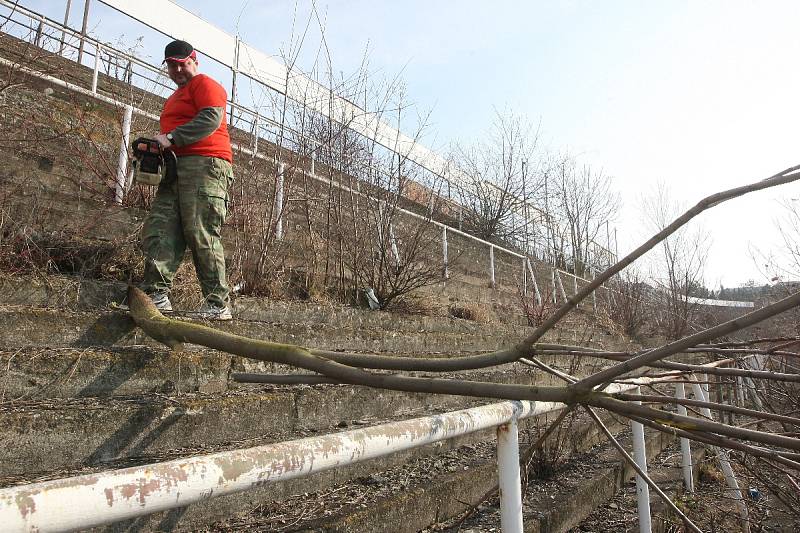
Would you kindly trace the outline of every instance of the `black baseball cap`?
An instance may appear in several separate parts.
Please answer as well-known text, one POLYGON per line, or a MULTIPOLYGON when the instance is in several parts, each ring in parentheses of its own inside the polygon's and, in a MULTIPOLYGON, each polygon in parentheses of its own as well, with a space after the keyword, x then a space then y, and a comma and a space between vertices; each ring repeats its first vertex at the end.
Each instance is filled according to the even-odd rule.
POLYGON ((185 62, 188 58, 196 59, 196 53, 192 45, 185 41, 179 40, 174 40, 165 47, 164 56, 164 61, 185 62))

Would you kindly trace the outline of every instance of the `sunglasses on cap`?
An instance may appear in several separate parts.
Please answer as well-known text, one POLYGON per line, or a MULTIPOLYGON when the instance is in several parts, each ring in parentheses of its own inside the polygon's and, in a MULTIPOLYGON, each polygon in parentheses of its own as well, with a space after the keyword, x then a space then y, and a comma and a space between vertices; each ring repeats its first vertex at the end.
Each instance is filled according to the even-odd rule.
POLYGON ((195 51, 192 51, 188 56, 184 57, 171 57, 165 58, 164 62, 171 63, 184 63, 188 60, 191 59, 196 61, 197 57, 195 51))

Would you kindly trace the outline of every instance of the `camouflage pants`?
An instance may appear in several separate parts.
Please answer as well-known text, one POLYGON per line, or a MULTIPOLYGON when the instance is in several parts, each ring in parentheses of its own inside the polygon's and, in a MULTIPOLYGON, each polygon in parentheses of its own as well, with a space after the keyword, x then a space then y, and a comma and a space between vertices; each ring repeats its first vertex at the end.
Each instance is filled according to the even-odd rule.
POLYGON ((177 171, 178 179, 163 178, 142 231, 142 246, 145 258, 145 278, 142 288, 147 293, 169 292, 176 272, 183 259, 186 247, 190 249, 202 291, 208 303, 218 306, 229 305, 229 289, 226 278, 225 261, 220 232, 227 214, 228 190, 233 180, 232 165, 221 158, 198 156, 185 156, 178 158, 177 171))

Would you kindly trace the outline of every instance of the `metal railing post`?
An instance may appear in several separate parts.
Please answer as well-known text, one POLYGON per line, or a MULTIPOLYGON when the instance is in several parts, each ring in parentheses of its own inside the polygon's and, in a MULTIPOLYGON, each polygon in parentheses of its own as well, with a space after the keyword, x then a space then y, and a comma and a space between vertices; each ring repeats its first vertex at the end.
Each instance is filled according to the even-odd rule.
POLYGON ((442 232, 442 241, 443 263, 443 279, 446 280, 449 278, 448 248, 447 227, 443 225, 442 232))
POLYGON ((85 39, 87 35, 88 21, 91 0, 85 0, 82 26, 78 54, 77 62, 80 64, 81 63, 84 50, 85 43, 85 39))
POLYGON ((97 94, 97 90, 99 70, 100 60, 101 60, 102 46, 98 43, 95 48, 95 57, 93 73, 91 91, 92 93, 97 94))
POLYGON ((239 36, 235 35, 234 57, 233 64, 230 68, 232 73, 231 91, 230 100, 231 100, 229 116, 229 124, 233 127, 234 121, 234 107, 236 104, 236 100, 237 78, 239 58, 240 42, 239 36))
POLYGON ((280 240, 284 237, 283 224, 283 214, 284 192, 284 173, 286 168, 284 163, 279 163, 277 169, 278 173, 277 178, 275 199, 276 225, 275 236, 276 240, 280 240))
POLYGON ((567 303, 568 297, 565 290, 562 278, 559 271, 556 269, 554 271, 562 297, 565 303, 566 301, 567 303))
POLYGON ((66 29, 68 25, 69 20, 69 16, 71 8, 71 0, 66 0, 66 6, 63 24, 64 29, 62 30, 62 34, 59 47, 59 55, 62 55, 64 50, 66 38, 66 29))
POLYGON ((36 47, 40 47, 40 44, 43 31, 43 22, 39 21, 35 35, 34 40, 34 44, 36 47))
MULTIPOLYGON (((649 486, 641 476, 636 474, 637 503, 639 520, 639 529, 640 533, 651 533, 652 528, 649 495, 649 486)), ((645 442, 643 425, 639 422, 631 421, 633 448, 633 456, 636 463, 646 475, 647 471, 647 464, 645 442)), ((641 387, 635 387, 633 394, 641 394, 641 387)), ((633 402, 640 405, 642 402, 633 402)))
POLYGON ((526 263, 527 257, 523 259, 522 260, 522 284, 523 296, 527 297, 528 293, 527 282, 527 278, 526 263))
POLYGON ((115 203, 122 204, 127 185, 128 161, 128 147, 130 143, 130 134, 133 110, 132 105, 125 105, 122 127, 122 136, 120 144, 120 149, 118 159, 118 165, 115 190, 115 203))
POLYGON ((536 300, 537 305, 542 305, 542 298, 540 290, 529 258, 526 258, 526 263, 530 276, 534 289, 536 300))
POLYGON ((737 402, 738 406, 742 407, 745 406, 745 398, 743 384, 743 380, 741 376, 737 376, 735 380, 735 387, 737 402))
POLYGON ((500 495, 501 529, 504 533, 523 533, 521 486, 519 459, 518 428, 516 418, 512 418, 509 422, 497 427, 497 447, 499 487, 500 495))
MULTIPOLYGON (((688 439, 682 437, 680 441, 682 460, 681 464, 683 473, 685 490, 690 493, 694 492, 693 471, 693 461, 691 453, 691 446, 688 439)), ((676 399, 685 399, 685 388, 683 383, 679 382, 676 385, 676 399)), ((687 416, 687 408, 683 405, 678 403, 677 407, 679 415, 687 416)))
MULTIPOLYGON (((749 517, 749 513, 736 477, 731 466, 727 452, 713 445, 710 450, 717 455, 718 462, 726 480, 728 497, 735 501, 739 511, 740 525, 744 533, 750 533, 749 517)), ((708 393, 697 383, 692 383, 692 388, 695 398, 704 402, 708 402, 708 393)), ((706 407, 702 407, 699 412, 709 420, 713 420, 710 409, 706 407)))
POLYGON ((395 260, 395 267, 399 273, 401 265, 401 259, 398 246, 397 241, 393 227, 393 224, 390 222, 388 226, 389 237, 390 237, 391 250, 395 260))
MULTIPOLYGON (((251 143, 251 150, 255 155, 258 151, 259 139, 259 116, 256 114, 253 120, 253 127, 251 143)), ((313 159, 312 161, 312 175, 313 173, 313 159)), ((255 158, 252 159, 255 161, 255 158)))
POLYGON ((489 250, 489 256, 490 278, 490 286, 492 289, 496 288, 495 267, 494 245, 490 245, 489 250))

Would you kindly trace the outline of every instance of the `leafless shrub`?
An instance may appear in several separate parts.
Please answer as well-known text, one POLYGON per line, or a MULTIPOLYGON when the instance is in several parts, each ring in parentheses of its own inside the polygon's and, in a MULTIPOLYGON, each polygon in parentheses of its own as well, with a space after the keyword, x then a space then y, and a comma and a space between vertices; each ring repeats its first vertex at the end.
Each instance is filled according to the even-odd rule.
POLYGON ((522 313, 526 320, 528 326, 536 327, 542 324, 558 307, 553 301, 553 295, 552 290, 548 289, 541 292, 541 301, 539 302, 532 294, 524 295, 520 287, 517 293, 517 297, 522 313))
POLYGON ((647 318, 645 296, 648 289, 643 280, 642 276, 635 270, 627 270, 619 276, 609 281, 606 288, 601 294, 601 314, 607 316, 620 332, 630 337, 637 338, 646 322, 647 318))

